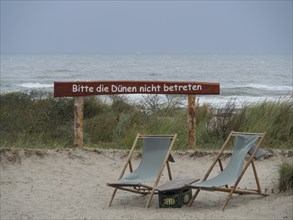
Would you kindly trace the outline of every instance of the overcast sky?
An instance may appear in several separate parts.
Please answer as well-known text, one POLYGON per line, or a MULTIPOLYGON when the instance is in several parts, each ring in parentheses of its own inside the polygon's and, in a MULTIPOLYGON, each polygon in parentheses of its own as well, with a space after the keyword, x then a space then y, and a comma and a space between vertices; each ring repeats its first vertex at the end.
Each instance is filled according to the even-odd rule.
POLYGON ((25 1, 1 0, 1 53, 9 53, 95 53, 218 53, 292 53, 292 0, 235 1, 104 1, 25 1))

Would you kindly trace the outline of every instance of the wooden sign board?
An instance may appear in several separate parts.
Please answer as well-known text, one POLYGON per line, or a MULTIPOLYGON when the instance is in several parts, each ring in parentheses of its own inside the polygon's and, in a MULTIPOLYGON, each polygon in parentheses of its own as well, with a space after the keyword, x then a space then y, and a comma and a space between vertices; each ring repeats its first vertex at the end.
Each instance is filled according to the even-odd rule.
POLYGON ((220 92, 220 87, 219 83, 195 82, 166 81, 87 81, 79 81, 75 82, 54 82, 54 97, 68 97, 81 96, 100 95, 123 94, 186 94, 191 95, 202 94, 206 95, 219 94, 220 92))

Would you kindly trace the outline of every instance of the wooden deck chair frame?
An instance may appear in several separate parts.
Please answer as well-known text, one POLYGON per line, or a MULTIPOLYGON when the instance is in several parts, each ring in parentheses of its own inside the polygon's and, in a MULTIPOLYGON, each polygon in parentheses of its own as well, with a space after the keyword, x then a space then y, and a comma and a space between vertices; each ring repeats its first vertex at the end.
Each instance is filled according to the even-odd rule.
POLYGON ((167 137, 171 140, 168 151, 163 162, 158 175, 152 185, 139 184, 135 185, 131 184, 127 185, 128 184, 118 185, 113 185, 109 183, 107 185, 115 188, 113 192, 108 206, 110 207, 112 204, 114 198, 118 189, 140 194, 144 195, 148 195, 149 193, 149 197, 145 206, 147 209, 150 205, 150 203, 153 197, 153 195, 157 193, 156 188, 159 182, 165 167, 167 167, 168 175, 170 180, 172 180, 172 176, 170 167, 169 160, 173 146, 177 137, 177 134, 171 135, 145 135, 137 134, 137 135, 130 151, 125 164, 118 179, 119 180, 123 177, 126 171, 127 167, 129 167, 130 172, 133 172, 133 168, 131 160, 136 147, 139 140, 144 138, 147 137, 167 137))
POLYGON ((257 133, 237 132, 231 131, 219 152, 216 158, 211 165, 204 177, 202 181, 206 181, 214 167, 218 162, 221 172, 223 171, 223 166, 221 160, 221 155, 222 157, 224 151, 231 139, 237 135, 257 135, 259 136, 257 145, 256 146, 253 151, 246 160, 246 164, 245 162, 244 165, 239 177, 237 179, 233 185, 229 187, 228 185, 223 186, 219 187, 198 187, 190 185, 191 188, 193 188, 197 189, 195 193, 192 197, 188 205, 189 206, 191 206, 201 189, 203 190, 214 191, 220 191, 229 193, 221 209, 223 211, 232 197, 233 193, 238 194, 247 194, 262 195, 266 196, 270 194, 262 192, 254 161, 254 158, 260 146, 263 142, 266 133, 257 133), (237 187, 250 164, 252 167, 257 187, 257 189, 240 189, 237 187))

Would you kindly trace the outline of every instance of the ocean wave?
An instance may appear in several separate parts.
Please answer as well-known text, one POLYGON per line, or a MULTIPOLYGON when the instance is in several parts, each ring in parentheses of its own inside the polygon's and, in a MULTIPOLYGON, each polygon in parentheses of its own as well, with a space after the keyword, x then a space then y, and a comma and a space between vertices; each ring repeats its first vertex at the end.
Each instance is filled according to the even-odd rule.
POLYGON ((73 70, 71 69, 58 69, 54 70, 54 72, 59 73, 69 72, 73 72, 73 70))
POLYGON ((248 87, 259 89, 270 90, 278 90, 283 91, 292 90, 293 88, 292 86, 278 86, 272 85, 256 84, 248 84, 248 87))
POLYGON ((252 83, 248 84, 233 86, 221 86, 221 88, 226 89, 236 89, 234 90, 241 89, 256 89, 261 90, 278 91, 291 91, 293 90, 293 86, 287 86, 271 85, 259 84, 252 83))
POLYGON ((21 83, 23 84, 18 84, 16 85, 22 87, 27 88, 49 88, 53 87, 53 84, 37 83, 21 83))

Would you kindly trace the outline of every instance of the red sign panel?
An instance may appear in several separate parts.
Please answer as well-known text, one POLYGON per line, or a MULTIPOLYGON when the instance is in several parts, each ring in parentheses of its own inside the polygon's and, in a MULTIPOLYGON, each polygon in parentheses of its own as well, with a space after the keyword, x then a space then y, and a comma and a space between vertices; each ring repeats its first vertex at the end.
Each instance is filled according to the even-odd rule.
POLYGON ((191 94, 206 94, 204 95, 219 94, 220 92, 220 87, 219 83, 196 82, 164 81, 81 81, 75 82, 54 82, 54 96, 57 97, 87 96, 94 95, 124 94, 191 94))

